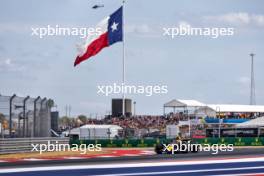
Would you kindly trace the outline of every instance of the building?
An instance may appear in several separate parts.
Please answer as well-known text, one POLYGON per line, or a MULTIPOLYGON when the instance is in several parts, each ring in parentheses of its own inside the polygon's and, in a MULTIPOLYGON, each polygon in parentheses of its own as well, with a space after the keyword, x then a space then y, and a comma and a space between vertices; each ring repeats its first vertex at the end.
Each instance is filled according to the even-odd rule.
MULTIPOLYGON (((118 117, 122 116, 123 108, 123 99, 112 99, 112 117, 118 117)), ((132 115, 132 100, 130 99, 125 99, 125 115, 128 117, 132 115)))

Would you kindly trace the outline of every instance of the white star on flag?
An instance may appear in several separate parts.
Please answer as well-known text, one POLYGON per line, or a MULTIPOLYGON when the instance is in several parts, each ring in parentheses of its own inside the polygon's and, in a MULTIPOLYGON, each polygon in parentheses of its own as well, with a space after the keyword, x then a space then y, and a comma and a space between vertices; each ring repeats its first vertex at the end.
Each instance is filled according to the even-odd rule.
POLYGON ((113 31, 117 30, 118 23, 116 23, 114 22, 111 27, 112 28, 112 32, 115 32, 113 31))

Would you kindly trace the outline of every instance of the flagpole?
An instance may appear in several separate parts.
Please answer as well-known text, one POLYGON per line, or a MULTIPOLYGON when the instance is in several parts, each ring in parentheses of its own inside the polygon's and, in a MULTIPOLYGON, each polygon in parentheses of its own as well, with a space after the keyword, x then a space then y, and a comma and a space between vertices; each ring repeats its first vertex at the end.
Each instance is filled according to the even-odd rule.
MULTIPOLYGON (((125 85, 125 23, 124 25, 125 21, 124 16, 125 0, 123 0, 123 8, 122 17, 122 21, 123 37, 122 35, 123 39, 123 62, 122 77, 122 83, 124 87, 125 85)), ((125 118, 125 93, 123 90, 122 105, 122 114, 125 118)))

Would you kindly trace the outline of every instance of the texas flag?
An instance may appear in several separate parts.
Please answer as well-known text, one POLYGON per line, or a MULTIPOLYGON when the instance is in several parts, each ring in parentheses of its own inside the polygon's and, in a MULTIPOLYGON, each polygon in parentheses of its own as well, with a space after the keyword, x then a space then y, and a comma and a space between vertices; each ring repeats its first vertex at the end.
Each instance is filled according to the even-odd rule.
POLYGON ((87 37, 86 41, 82 45, 78 47, 79 53, 75 60, 74 65, 75 66, 84 61, 95 55, 99 52, 105 47, 107 47, 115 43, 123 40, 122 17, 122 15, 123 11, 121 6, 119 9, 99 23, 96 28, 101 28, 102 33, 99 35, 92 35, 87 37))

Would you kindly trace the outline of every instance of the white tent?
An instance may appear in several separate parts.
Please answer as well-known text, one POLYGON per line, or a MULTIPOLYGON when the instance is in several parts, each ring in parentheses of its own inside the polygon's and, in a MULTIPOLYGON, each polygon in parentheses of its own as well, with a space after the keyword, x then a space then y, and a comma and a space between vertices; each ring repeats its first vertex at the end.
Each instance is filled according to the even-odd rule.
POLYGON ((262 117, 261 117, 254 119, 251 120, 243 123, 237 124, 236 127, 264 127, 264 116, 262 117))
POLYGON ((201 107, 206 105, 196 100, 183 100, 177 99, 179 100, 173 99, 175 100, 171 100, 171 101, 164 104, 164 107, 201 107))
POLYGON ((182 108, 186 109, 191 108, 196 108, 203 107, 206 105, 198 101, 194 100, 188 100, 174 99, 164 104, 163 109, 164 115, 165 113, 165 108, 173 108, 173 112, 175 113, 175 109, 178 108, 182 108))
POLYGON ((216 115, 216 111, 213 109, 207 106, 203 107, 201 107, 195 110, 194 113, 200 116, 204 116, 215 117, 216 115))
POLYGON ((77 135, 80 137, 78 138, 94 139, 113 138, 116 136, 118 136, 118 131, 123 129, 123 128, 117 125, 83 125, 83 126, 76 128, 72 129, 69 131, 67 132, 71 135, 77 135))

